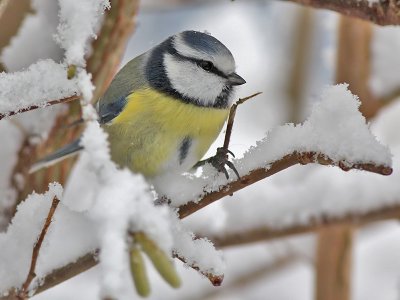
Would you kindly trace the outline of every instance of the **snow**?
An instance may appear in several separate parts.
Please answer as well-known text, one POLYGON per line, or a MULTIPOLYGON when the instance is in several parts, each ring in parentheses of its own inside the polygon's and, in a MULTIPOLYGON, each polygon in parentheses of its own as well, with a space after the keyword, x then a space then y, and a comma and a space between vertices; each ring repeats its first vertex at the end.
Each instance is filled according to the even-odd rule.
POLYGON ((194 234, 190 232, 185 228, 180 220, 176 218, 173 223, 174 225, 172 229, 174 240, 174 253, 185 260, 185 264, 190 267, 198 267, 201 272, 208 273, 218 276, 222 276, 226 268, 223 258, 222 252, 215 249, 211 241, 205 238, 195 238, 194 234))
POLYGON ((358 110, 360 103, 359 99, 349 91, 347 83, 329 87, 323 91, 319 101, 314 105, 310 116, 303 124, 299 125, 288 124, 272 130, 262 142, 257 143, 257 147, 247 152, 238 164, 240 174, 245 174, 253 169, 261 167, 260 161, 268 161, 272 162, 290 153, 299 152, 313 152, 322 153, 336 162, 345 161, 350 164, 363 163, 370 163, 387 166, 391 166, 391 155, 389 149, 378 142, 371 133, 364 118, 358 110))
POLYGON ((65 62, 70 65, 85 66, 85 61, 84 57, 87 53, 89 49, 89 42, 91 38, 95 38, 104 10, 110 8, 110 4, 108 0, 59 0, 60 11, 59 15, 60 19, 60 23, 58 27, 58 33, 56 38, 61 47, 66 50, 65 57, 65 62))
MULTIPOLYGON (((316 152, 327 156, 335 162, 345 161, 349 165, 360 163, 370 163, 387 166, 391 166, 391 154, 388 148, 379 143, 371 133, 368 125, 358 109, 360 103, 358 97, 351 94, 346 83, 334 86, 327 87, 320 97, 320 101, 315 104, 309 117, 303 124, 288 124, 277 127, 269 131, 266 137, 245 153, 243 157, 232 161, 242 177, 251 171, 260 168, 269 168, 270 164, 289 154, 296 152, 316 152)), ((208 165, 203 170, 203 175, 199 177, 190 174, 185 176, 176 177, 172 185, 170 178, 156 178, 154 182, 157 192, 162 195, 166 195, 172 201, 172 205, 178 207, 190 201, 194 201, 206 193, 218 190, 227 182, 223 174, 217 174, 213 167, 208 165)), ((236 180, 234 173, 230 171, 230 180, 236 180)))
POLYGON ((64 64, 58 64, 49 59, 39 61, 23 71, 12 73, 0 73, 0 113, 6 113, 29 107, 33 105, 46 106, 47 101, 55 100, 69 97, 78 93, 77 79, 67 80, 67 66, 64 64))
MULTIPOLYGON (((398 173, 400 146, 391 143, 395 173, 388 177, 360 172, 344 173, 336 168, 316 166, 294 167, 215 204, 213 214, 208 207, 201 212, 206 217, 191 223, 195 215, 182 222, 164 206, 154 207, 151 187, 141 177, 126 170, 118 170, 109 159, 106 136, 92 120, 96 118, 93 107, 88 105, 93 88, 89 74, 79 68, 76 78, 66 82, 66 69, 69 64, 84 66, 84 56, 89 50, 89 39, 94 36, 107 1, 60 1, 61 11, 58 41, 66 51, 65 63, 60 64, 47 60, 31 66, 34 70, 44 63, 46 77, 32 75, 30 69, 21 73, 0 75, 0 95, 9 88, 5 77, 15 76, 5 102, 0 96, 0 111, 8 111, 59 98, 47 97, 52 83, 56 92, 68 82, 72 87, 64 93, 83 93, 83 117, 89 121, 82 141, 86 148, 70 178, 65 194, 58 208, 39 257, 37 272, 39 278, 56 268, 75 260, 80 256, 101 246, 99 276, 92 276, 93 281, 80 277, 56 296, 58 288, 50 289, 48 299, 73 299, 97 299, 101 296, 115 296, 120 299, 131 298, 134 292, 128 268, 126 231, 143 231, 167 253, 173 251, 186 258, 189 265, 197 265, 203 272, 225 273, 226 285, 243 275, 273 261, 287 250, 287 241, 275 248, 271 244, 224 251, 224 259, 207 239, 192 240, 193 232, 218 234, 231 230, 239 231, 261 226, 280 228, 308 222, 326 216, 340 216, 398 204, 398 173)), ((359 101, 342 85, 327 88, 305 124, 298 125, 289 124, 274 128, 243 157, 234 161, 242 176, 253 168, 268 168, 271 162, 292 151, 311 151, 322 152, 337 161, 344 160, 350 163, 369 162, 385 165, 391 165, 391 156, 387 148, 378 143, 369 130, 369 126, 358 112, 359 101)), ((271 38, 279 58, 266 54, 263 37, 265 24, 258 29, 250 24, 255 18, 248 16, 237 21, 244 13, 237 2, 230 4, 228 22, 219 22, 220 37, 237 46, 245 78, 252 78, 256 69, 259 85, 268 90, 268 95, 239 109, 232 146, 247 149, 246 141, 253 140, 253 129, 264 131, 284 118, 284 95, 268 89, 287 75, 276 62, 271 73, 261 70, 260 60, 269 67, 277 60, 287 61, 287 56, 279 53, 280 44, 271 38), (224 35, 224 26, 231 30, 233 22, 244 30, 224 35), (248 49, 258 49, 257 54, 248 61, 248 49), (238 127, 247 129, 237 139, 236 132, 238 127), (247 35, 251 36, 251 41, 238 43, 247 35), (250 114, 253 122, 246 122, 250 114), (269 88, 264 86, 269 79, 269 88)), ((17 215, 6 233, 0 233, 0 290, 20 285, 26 276, 33 244, 46 217, 54 192, 61 196, 61 189, 53 184, 45 195, 33 194, 19 206, 17 215)), ((313 266, 303 261, 273 274, 267 274, 247 287, 225 292, 225 299, 273 297, 307 299, 312 297, 313 266)), ((156 179, 156 191, 170 195, 175 207, 197 198, 205 192, 217 190, 228 181, 210 166, 205 166, 201 176, 187 174, 181 178, 156 179)), ((154 299, 187 299, 195 295, 206 295, 213 290, 206 279, 201 279, 196 271, 186 268, 178 268, 185 286, 178 292, 165 287, 165 283, 158 279, 154 269, 149 270, 154 299)), ((2 187, 12 166, 21 133, 9 122, 3 122, 4 132, 0 129, 0 137, 15 140, 11 148, 0 147, 0 156, 5 153, 6 169, 0 181, 2 187)), ((389 119, 388 113, 373 125, 382 143, 397 141, 398 113, 394 113, 389 119)), ((371 258, 376 258, 371 270, 384 273, 377 255, 369 254, 359 265, 369 265, 371 258)), ((394 284, 385 277, 382 281, 368 280, 388 289, 388 295, 393 296, 394 284)), ((200 28, 211 26, 209 12, 203 11, 200 28)), ((43 18, 46 5, 37 0, 33 3, 43 18)), ((385 238, 385 250, 390 249, 394 234, 385 238)), ((388 256, 395 257, 397 246, 391 251, 384 251, 388 256)), ((366 267, 357 271, 362 274, 372 271, 366 267)), ((20 65, 12 67, 16 69, 28 66, 22 60, 20 65)), ((391 279, 397 274, 394 266, 390 271, 391 279)), ((239 95, 246 95, 255 91, 250 88, 239 95)), ((46 47, 53 48, 47 34, 46 47)), ((43 122, 41 117, 26 125, 43 122)), ((163 29, 159 22, 154 22, 161 31, 174 29, 163 29)), ((265 13, 257 3, 256 12, 265 13)), ((23 27, 35 26, 33 20, 23 27)), ((41 127, 37 126, 34 132, 41 132, 41 127)), ((360 299, 366 294, 356 293, 360 299)), ((151 35, 155 42, 161 40, 151 35)), ((236 177, 230 172, 232 181, 236 177)))
MULTIPOLYGON (((53 199, 55 197, 62 199, 62 189, 60 185, 55 183, 49 185, 49 190, 43 194, 32 194, 23 202, 19 206, 12 223, 4 233, 0 233, 0 269, 0 294, 10 288, 20 286, 27 276, 30 265, 33 246, 39 236, 53 199)), ((94 250, 90 235, 85 235, 83 240, 76 228, 85 228, 87 233, 91 231, 91 226, 75 213, 70 211, 61 203, 57 209, 48 233, 43 243, 37 263, 36 274, 40 279, 53 269, 64 265, 78 258, 80 254, 94 250)), ((34 285, 37 285, 37 279, 34 285)))
MULTIPOLYGON (((59 64, 49 59, 39 61, 35 64, 30 65, 26 70, 8 74, 0 73, 0 113, 6 113, 19 110, 34 105, 45 106, 46 101, 61 99, 78 93, 78 91, 87 92, 87 89, 77 86, 79 82, 85 82, 83 78, 67 80, 67 65, 85 66, 84 56, 88 53, 89 40, 94 37, 102 19, 102 15, 105 9, 109 7, 109 0, 91 0, 81 1, 59 0, 60 9, 59 16, 60 20, 56 37, 57 41, 65 51, 65 61, 59 64)), ((36 1, 34 5, 38 12, 38 16, 33 16, 27 19, 22 27, 19 35, 7 49, 4 55, 5 61, 15 70, 31 61, 35 58, 39 58, 42 54, 32 54, 23 61, 17 61, 16 53, 26 48, 22 46, 29 44, 31 48, 37 41, 32 42, 32 33, 36 32, 38 26, 42 27, 42 21, 50 26, 43 26, 47 29, 40 32, 40 36, 48 46, 46 52, 50 57, 53 52, 57 52, 57 48, 53 43, 52 37, 49 31, 53 31, 54 17, 44 17, 51 8, 50 4, 36 1)), ((89 85, 85 83, 85 88, 89 85)))
MULTIPOLYGON (((21 26, 16 36, 11 40, 10 44, 3 49, 1 56, 1 60, 9 72, 14 72, 28 67, 39 59, 51 58, 55 61, 60 61, 63 53, 53 39, 53 35, 56 31, 58 20, 57 12, 59 7, 56 2, 52 0, 35 0, 30 3, 36 14, 28 14, 21 26)), ((17 159, 17 154, 24 139, 29 138, 29 143, 37 143, 46 137, 53 124, 57 114, 66 108, 62 105, 58 105, 43 109, 39 109, 19 115, 9 119, 3 119, 0 123, 0 138, 8 142, 1 145, 0 150, 0 156, 2 159, 2 171, 0 175, 0 211, 5 212, 9 206, 13 206, 15 199, 16 192, 10 186, 10 178, 12 171, 17 159)), ((34 83, 37 87, 33 87, 30 82, 23 82, 21 77, 16 83, 11 84, 8 79, 3 82, 3 92, 14 96, 18 96, 18 99, 1 99, 0 101, 5 103, 14 109, 14 104, 18 104, 18 107, 30 104, 35 100, 30 98, 28 104, 24 103, 19 103, 20 97, 27 98, 27 95, 31 93, 31 89, 39 91, 38 83, 42 79, 39 75, 39 80, 34 83), (22 91, 12 90, 16 88, 22 91)), ((9 222, 8 218, 4 218, 2 213, 0 223, 5 222, 9 222)), ((1 224, 0 229, 5 228, 7 224, 1 224)), ((54 78, 58 78, 56 73, 56 77, 51 77, 51 85, 54 78)), ((23 77, 28 80, 30 76, 24 76, 23 77)), ((10 76, 4 74, 4 78, 10 76)), ((36 80, 38 76, 31 78, 36 80)), ((43 100, 37 99, 40 103, 43 100)))
POLYGON ((142 176, 138 174, 133 174, 127 169, 119 170, 111 160, 108 147, 107 136, 96 121, 89 121, 80 143, 84 146, 82 160, 93 175, 84 183, 94 191, 92 200, 86 202, 92 205, 86 209, 96 228, 96 234, 101 249, 99 258, 102 272, 102 295, 110 297, 118 297, 126 293, 126 288, 132 283, 130 275, 128 252, 130 244, 127 234, 131 232, 145 232, 149 238, 156 242, 158 246, 167 254, 172 254, 172 237, 170 232, 169 211, 166 206, 154 206, 149 187, 142 176))

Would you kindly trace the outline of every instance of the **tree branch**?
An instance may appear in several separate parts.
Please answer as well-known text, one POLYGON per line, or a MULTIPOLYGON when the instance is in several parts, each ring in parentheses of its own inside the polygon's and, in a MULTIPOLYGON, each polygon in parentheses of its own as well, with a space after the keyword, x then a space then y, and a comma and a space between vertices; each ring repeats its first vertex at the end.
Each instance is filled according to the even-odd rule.
POLYGON ((49 227, 50 227, 53 216, 57 207, 60 202, 57 197, 54 197, 46 219, 41 232, 39 236, 38 240, 34 246, 32 256, 30 268, 26 279, 23 285, 21 290, 18 294, 18 298, 23 299, 28 299, 29 286, 33 280, 36 276, 35 272, 37 261, 42 244, 49 227))
POLYGON ((340 13, 347 16, 363 19, 379 25, 400 25, 400 5, 397 0, 382 0, 377 3, 371 3, 367 0, 293 0, 285 0, 292 2, 316 8, 327 9, 340 13))
POLYGON ((316 163, 324 165, 328 165, 337 166, 346 171, 353 169, 363 170, 384 175, 390 175, 392 172, 392 168, 385 166, 376 166, 372 164, 361 163, 359 164, 350 165, 344 161, 339 162, 335 162, 324 154, 312 152, 306 152, 304 153, 293 153, 286 156, 279 160, 272 163, 268 169, 262 168, 253 170, 247 175, 241 177, 241 179, 230 183, 220 188, 220 190, 208 193, 200 200, 197 202, 190 202, 180 207, 178 211, 180 218, 184 218, 212 203, 228 195, 232 195, 233 193, 242 189, 254 183, 290 167, 296 164, 300 164, 304 165, 310 163, 316 163))
MULTIPOLYGON (((221 286, 222 283, 224 278, 224 275, 217 275, 210 273, 202 271, 201 271, 199 267, 194 265, 189 265, 190 267, 191 268, 195 270, 204 276, 210 281, 213 286, 221 286)), ((187 264, 186 259, 176 254, 174 254, 174 257, 178 259, 184 263, 185 264, 187 264)))
POLYGON ((80 95, 75 95, 62 99, 52 100, 40 105, 34 105, 14 111, 4 113, 0 113, 0 120, 7 117, 19 114, 25 112, 34 110, 39 108, 43 108, 57 104, 66 103, 80 99, 80 95))
MULTIPOLYGON (((385 166, 377 166, 370 164, 355 164, 351 166, 344 162, 337 163, 322 154, 312 152, 294 153, 286 156, 272 164, 268 170, 262 168, 251 171, 248 175, 241 177, 241 179, 228 184, 217 191, 206 194, 198 203, 191 202, 179 208, 179 215, 181 219, 186 217, 208 205, 222 198, 263 179, 297 164, 318 163, 324 165, 331 165, 340 167, 342 170, 347 171, 351 169, 359 169, 385 175, 391 174, 392 168, 385 166)), ((293 234, 311 232, 323 226, 348 222, 359 224, 363 224, 375 221, 400 217, 400 206, 396 206, 392 208, 376 210, 365 214, 354 214, 338 218, 323 218, 324 221, 317 222, 312 220, 309 225, 299 225, 284 229, 257 229, 250 232, 238 234, 230 234, 225 237, 214 237, 210 239, 219 247, 258 241, 287 236, 293 234)), ((97 252, 85 254, 76 261, 53 271, 43 279, 43 283, 35 292, 35 294, 39 293, 73 277, 89 269, 97 264, 96 256, 97 252)))

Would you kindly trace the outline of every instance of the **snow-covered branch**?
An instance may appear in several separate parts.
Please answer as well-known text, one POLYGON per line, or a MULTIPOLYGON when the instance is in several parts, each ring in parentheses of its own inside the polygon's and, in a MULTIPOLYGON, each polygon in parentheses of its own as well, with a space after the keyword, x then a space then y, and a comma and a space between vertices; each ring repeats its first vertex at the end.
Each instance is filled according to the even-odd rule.
POLYGON ((346 161, 335 161, 325 154, 323 153, 307 152, 299 153, 295 152, 284 157, 283 158, 272 163, 268 169, 264 168, 261 168, 253 170, 247 175, 243 176, 238 180, 231 182, 226 185, 220 187, 218 191, 211 192, 203 196, 200 200, 187 203, 179 207, 179 214, 182 219, 212 203, 226 196, 232 195, 233 193, 238 191, 261 180, 273 175, 297 164, 305 165, 311 163, 315 163, 323 165, 327 165, 336 166, 347 172, 352 169, 362 170, 380 174, 383 175, 390 175, 392 172, 392 168, 385 165, 376 165, 369 163, 364 163, 352 164, 346 161))
POLYGON ((38 104, 27 106, 27 107, 12 111, 1 113, 0 114, 0 120, 4 118, 22 113, 29 111, 54 105, 63 103, 67 103, 72 101, 79 100, 81 96, 75 95, 72 96, 55 100, 51 100, 47 102, 41 103, 43 104, 37 105, 38 104))
MULTIPOLYGON (((169 179, 167 184, 161 179, 155 183, 159 194, 170 198, 172 207, 179 207, 179 217, 183 218, 213 202, 248 186, 255 182, 284 170, 296 164, 316 163, 337 166, 343 170, 358 169, 385 175, 391 174, 391 156, 387 148, 381 145, 370 132, 365 120, 358 111, 359 100, 347 90, 346 84, 327 88, 321 97, 321 101, 315 105, 311 115, 303 124, 294 126, 290 124, 278 127, 271 131, 264 140, 260 141, 241 158, 234 161, 242 178, 234 182, 233 175, 228 183, 222 174, 218 174, 210 167, 206 165, 203 170, 206 175, 199 177, 184 176, 173 180, 169 179)), ((91 161, 92 169, 102 168, 100 179, 101 184, 96 188, 97 200, 89 201, 94 207, 89 210, 97 229, 89 235, 101 237, 100 244, 93 248, 93 244, 84 246, 75 263, 63 264, 57 263, 58 267, 48 265, 37 292, 63 281, 97 264, 95 249, 101 245, 100 262, 105 261, 103 267, 114 272, 122 270, 121 263, 111 263, 104 257, 109 257, 108 241, 114 240, 111 247, 115 250, 115 234, 121 235, 124 230, 115 232, 115 217, 119 216, 120 224, 122 215, 126 215, 126 220, 119 225, 127 230, 127 219, 134 220, 136 230, 128 229, 132 232, 143 231, 150 235, 154 234, 154 240, 160 240, 159 234, 153 230, 156 226, 143 226, 143 224, 155 224, 160 222, 140 214, 142 204, 146 211, 153 210, 152 216, 162 212, 154 207, 150 209, 144 187, 136 204, 129 200, 133 194, 138 193, 137 189, 131 189, 129 184, 134 178, 125 171, 117 171, 110 166, 106 168, 102 164, 111 164, 106 161, 98 165, 102 161, 99 149, 104 148, 105 139, 93 123, 84 135, 90 157, 99 156, 95 161, 91 161), (118 206, 112 199, 119 194, 118 206), (113 207, 114 212, 107 211, 106 207, 113 207), (113 173, 111 177, 107 175, 106 169, 113 173), (96 136, 102 137, 101 146, 96 136)), ((165 222, 172 224, 173 252, 189 265, 212 278, 222 279, 222 275, 219 256, 211 244, 203 239, 196 239, 184 229, 178 219, 169 217, 165 222), (208 255, 197 255, 202 252, 208 255)), ((291 226, 283 226, 272 229, 268 226, 245 229, 242 240, 251 241, 270 236, 282 236, 291 233, 310 231, 318 228, 312 214, 303 224, 296 223, 291 226)), ((363 222, 373 221, 386 216, 387 212, 374 214, 379 208, 362 213, 344 213, 342 217, 332 216, 326 219, 322 211, 316 220, 331 220, 331 222, 354 222, 358 215, 363 222)), ((213 235, 220 246, 231 243, 232 235, 227 231, 227 237, 213 235)), ((61 219, 54 225, 63 226, 61 219)), ((254 221, 259 220, 254 213, 254 221)), ((266 213, 257 207, 258 212, 266 213)), ((162 239, 169 235, 165 232, 162 239)), ((125 248, 121 244, 120 251, 125 248)), ((110 291, 116 287, 108 287, 110 291)), ((90 181, 90 176, 85 177, 90 181)), ((164 230, 169 227, 165 225, 164 230)))
POLYGON ((79 94, 78 80, 76 78, 70 79, 67 78, 68 68, 66 64, 58 64, 49 59, 40 61, 32 65, 26 70, 13 73, 0 73, 0 118, 20 112, 40 107, 45 107, 53 103, 54 104, 63 101, 58 99, 74 100, 77 94, 79 94))
POLYGON ((21 290, 19 291, 18 296, 23 299, 28 297, 29 287, 32 282, 36 276, 35 270, 41 247, 50 225, 51 225, 52 219, 56 209, 59 203, 59 199, 55 196, 52 201, 52 204, 50 208, 46 219, 41 232, 38 239, 33 249, 31 263, 29 271, 26 279, 23 285, 21 290))

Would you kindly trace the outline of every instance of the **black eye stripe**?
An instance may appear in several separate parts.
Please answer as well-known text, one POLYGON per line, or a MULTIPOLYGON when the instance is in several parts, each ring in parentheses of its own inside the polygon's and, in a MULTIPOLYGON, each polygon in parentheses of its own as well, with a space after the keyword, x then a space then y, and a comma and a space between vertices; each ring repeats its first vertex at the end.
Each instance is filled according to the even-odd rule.
MULTIPOLYGON (((169 51, 172 55, 180 60, 185 61, 189 61, 194 63, 201 67, 201 64, 208 61, 203 60, 189 57, 182 55, 179 53, 174 49, 174 51, 173 52, 169 51)), ((221 77, 226 78, 227 78, 227 75, 226 75, 213 64, 210 62, 212 65, 211 69, 206 71, 221 77)))

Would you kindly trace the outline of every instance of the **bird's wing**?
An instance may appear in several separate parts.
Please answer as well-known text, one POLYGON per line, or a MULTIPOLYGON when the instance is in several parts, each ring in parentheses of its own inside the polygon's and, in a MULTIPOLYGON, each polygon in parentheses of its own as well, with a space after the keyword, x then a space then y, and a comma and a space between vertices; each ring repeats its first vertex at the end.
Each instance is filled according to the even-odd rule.
POLYGON ((148 84, 145 75, 145 66, 147 59, 146 53, 135 58, 126 64, 116 75, 105 93, 100 99, 97 104, 97 108, 99 116, 99 120, 100 124, 106 124, 110 122, 121 113, 125 106, 129 95, 140 89, 148 87, 148 84))

